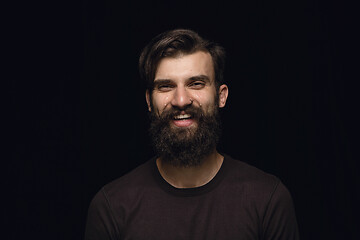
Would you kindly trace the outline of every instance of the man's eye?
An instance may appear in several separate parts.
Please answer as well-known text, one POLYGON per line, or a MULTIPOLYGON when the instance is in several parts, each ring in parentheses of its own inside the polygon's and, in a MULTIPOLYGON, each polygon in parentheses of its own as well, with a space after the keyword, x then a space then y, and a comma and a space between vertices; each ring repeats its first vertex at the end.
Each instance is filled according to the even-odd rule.
POLYGON ((173 87, 170 85, 160 85, 156 88, 161 91, 166 91, 171 89, 173 87))
POLYGON ((206 85, 205 84, 204 82, 194 82, 190 84, 190 87, 195 88, 202 88, 206 85))

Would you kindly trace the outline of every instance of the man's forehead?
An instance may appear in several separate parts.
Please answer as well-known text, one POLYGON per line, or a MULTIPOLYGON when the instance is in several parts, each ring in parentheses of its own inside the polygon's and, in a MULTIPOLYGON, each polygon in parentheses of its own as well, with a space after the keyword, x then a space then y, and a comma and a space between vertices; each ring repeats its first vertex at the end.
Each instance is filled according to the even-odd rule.
POLYGON ((202 51, 198 51, 190 54, 182 54, 175 57, 166 57, 160 60, 156 70, 155 77, 155 81, 159 79, 170 79, 174 77, 187 78, 187 79, 194 78, 213 81, 214 79, 214 67, 212 58, 210 53, 202 51))

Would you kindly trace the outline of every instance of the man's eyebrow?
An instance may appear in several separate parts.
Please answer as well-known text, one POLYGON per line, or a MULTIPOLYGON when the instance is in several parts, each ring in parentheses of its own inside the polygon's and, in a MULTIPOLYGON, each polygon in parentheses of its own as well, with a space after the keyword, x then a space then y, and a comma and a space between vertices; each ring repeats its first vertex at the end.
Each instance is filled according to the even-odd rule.
POLYGON ((204 75, 196 75, 198 76, 193 76, 188 79, 191 80, 196 81, 196 80, 208 82, 210 83, 210 78, 208 76, 204 75))
MULTIPOLYGON (((204 81, 210 83, 210 78, 206 75, 195 75, 197 76, 193 76, 188 79, 188 80, 193 81, 204 81)), ((168 84, 173 83, 173 80, 169 79, 155 79, 154 82, 154 86, 157 86, 163 84, 168 84)))
POLYGON ((169 84, 173 82, 171 79, 155 79, 154 82, 154 87, 157 86, 158 86, 162 84, 169 84))
POLYGON ((170 79, 156 79, 155 78, 154 83, 168 83, 173 81, 170 79))

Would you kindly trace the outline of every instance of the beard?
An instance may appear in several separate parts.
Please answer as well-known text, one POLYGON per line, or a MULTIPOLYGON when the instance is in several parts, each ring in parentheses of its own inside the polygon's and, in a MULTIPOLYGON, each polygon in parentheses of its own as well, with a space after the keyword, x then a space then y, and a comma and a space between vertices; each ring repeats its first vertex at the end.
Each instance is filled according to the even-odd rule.
POLYGON ((201 165, 206 156, 215 150, 221 134, 221 124, 219 112, 217 103, 216 105, 215 103, 213 111, 209 113, 205 113, 202 108, 191 105, 185 109, 178 109, 172 108, 169 110, 163 112, 160 116, 153 111, 150 112, 150 119, 151 121, 149 131, 155 151, 162 160, 163 161, 177 167, 191 167, 201 165), (179 115, 181 111, 185 111, 186 113, 191 115, 192 119, 197 123, 193 128, 193 126, 181 128, 172 126, 171 122, 175 116, 179 115))

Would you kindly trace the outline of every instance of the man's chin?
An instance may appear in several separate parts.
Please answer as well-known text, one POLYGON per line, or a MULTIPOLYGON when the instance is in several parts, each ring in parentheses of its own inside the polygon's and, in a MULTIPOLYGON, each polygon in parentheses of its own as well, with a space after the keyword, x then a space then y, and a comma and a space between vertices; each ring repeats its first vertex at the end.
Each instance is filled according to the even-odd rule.
POLYGON ((179 127, 172 124, 169 126, 171 126, 168 130, 171 137, 173 141, 179 143, 179 142, 183 143, 187 143, 192 142, 192 141, 195 137, 195 135, 197 132, 198 127, 195 124, 191 126, 187 127, 179 127))
POLYGON ((151 119, 152 119, 149 130, 156 153, 157 152, 158 156, 175 166, 196 166, 201 163, 202 159, 217 147, 216 145, 220 135, 220 124, 216 110, 212 115, 206 115, 199 111, 192 111, 188 111, 192 118, 175 120, 173 117, 180 114, 170 112, 161 118, 155 115, 151 115, 151 119))

